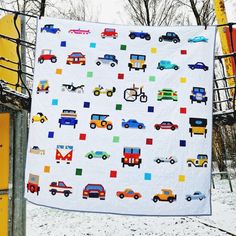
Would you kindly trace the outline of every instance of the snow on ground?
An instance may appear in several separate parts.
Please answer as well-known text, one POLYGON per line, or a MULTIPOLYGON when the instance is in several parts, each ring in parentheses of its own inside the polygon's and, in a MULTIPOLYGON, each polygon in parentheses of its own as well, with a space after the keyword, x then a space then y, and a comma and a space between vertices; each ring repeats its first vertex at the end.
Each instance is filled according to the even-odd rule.
POLYGON ((232 181, 234 192, 230 193, 229 185, 227 180, 222 180, 218 177, 214 177, 216 188, 212 190, 212 206, 213 212, 212 216, 192 217, 148 217, 126 216, 107 214, 87 213, 73 212, 54 209, 44 207, 35 205, 28 202, 27 205, 27 236, 44 236, 48 235, 53 236, 78 236, 82 235, 91 236, 126 236, 147 235, 170 236, 201 235, 203 236, 208 235, 213 236, 236 235, 236 177, 232 181))

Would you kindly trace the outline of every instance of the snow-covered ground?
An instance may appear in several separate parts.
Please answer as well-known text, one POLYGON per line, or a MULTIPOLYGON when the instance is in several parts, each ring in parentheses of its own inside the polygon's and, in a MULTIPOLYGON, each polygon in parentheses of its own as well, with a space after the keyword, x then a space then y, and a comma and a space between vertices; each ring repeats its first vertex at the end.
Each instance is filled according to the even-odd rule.
POLYGON ((172 236, 177 235, 181 236, 190 235, 203 235, 201 236, 209 235, 211 236, 236 235, 236 177, 232 181, 234 192, 230 193, 229 185, 227 180, 222 180, 218 177, 214 177, 216 188, 212 190, 212 206, 213 212, 212 216, 196 217, 146 217, 126 216, 106 214, 84 213, 65 211, 43 207, 27 203, 27 236, 44 236, 48 235, 53 236, 78 236, 82 235, 93 236, 118 236, 155 235, 172 236))

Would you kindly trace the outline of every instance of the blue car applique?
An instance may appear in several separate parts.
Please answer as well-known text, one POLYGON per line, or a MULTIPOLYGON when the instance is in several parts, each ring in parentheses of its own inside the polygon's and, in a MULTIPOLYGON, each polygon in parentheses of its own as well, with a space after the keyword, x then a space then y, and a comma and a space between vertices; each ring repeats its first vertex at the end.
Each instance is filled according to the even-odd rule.
POLYGON ((197 69, 201 69, 205 71, 206 71, 210 68, 207 66, 202 62, 198 62, 194 64, 188 64, 188 67, 192 70, 197 69))
POLYGON ((75 128, 77 123, 78 123, 76 111, 72 110, 63 110, 61 114, 61 116, 58 122, 59 122, 59 127, 61 128, 62 125, 66 125, 73 126, 75 128))
POLYGON ((129 119, 131 120, 125 121, 123 118, 122 120, 122 127, 125 128, 134 128, 141 129, 145 129, 145 125, 142 123, 141 123, 134 119, 129 119))
POLYGON ((192 92, 192 94, 190 96, 191 103, 195 102, 199 103, 204 102, 206 106, 206 104, 207 100, 205 88, 199 87, 193 87, 192 92))
POLYGON ((190 38, 189 37, 188 42, 192 43, 205 42, 206 42, 207 44, 208 40, 206 37, 202 36, 195 36, 197 37, 190 38))
POLYGON ((43 25, 45 26, 41 28, 41 32, 44 32, 51 33, 55 34, 60 32, 60 29, 59 28, 55 28, 53 24, 45 24, 47 25, 43 25))

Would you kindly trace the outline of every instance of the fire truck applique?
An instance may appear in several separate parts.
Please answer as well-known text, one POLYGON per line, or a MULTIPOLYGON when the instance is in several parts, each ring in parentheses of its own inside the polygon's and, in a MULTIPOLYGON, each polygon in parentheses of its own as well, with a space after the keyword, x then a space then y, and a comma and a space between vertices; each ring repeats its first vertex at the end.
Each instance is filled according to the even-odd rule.
POLYGON ((123 156, 125 156, 121 158, 121 162, 123 163, 123 167, 125 167, 125 165, 131 166, 134 167, 132 166, 138 165, 138 168, 140 168, 140 165, 142 161, 142 159, 140 159, 141 151, 141 149, 136 147, 124 147, 123 152, 123 156))
POLYGON ((55 159, 56 157, 56 162, 59 163, 61 162, 59 161, 66 161, 67 165, 68 163, 69 165, 72 160, 73 152, 73 146, 67 145, 57 145, 55 159))

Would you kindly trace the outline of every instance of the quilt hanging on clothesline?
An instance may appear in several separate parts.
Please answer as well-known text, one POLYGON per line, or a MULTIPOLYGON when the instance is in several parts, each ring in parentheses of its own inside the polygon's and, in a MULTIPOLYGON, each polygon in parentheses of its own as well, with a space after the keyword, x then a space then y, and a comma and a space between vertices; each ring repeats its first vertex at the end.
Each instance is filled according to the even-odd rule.
POLYGON ((48 18, 41 18, 38 23, 36 57, 26 169, 25 197, 30 201, 37 204, 56 208, 80 211, 140 215, 211 215, 210 175, 211 169, 212 124, 212 98, 215 33, 215 27, 190 26, 186 27, 161 27, 127 26, 63 20, 48 18))

